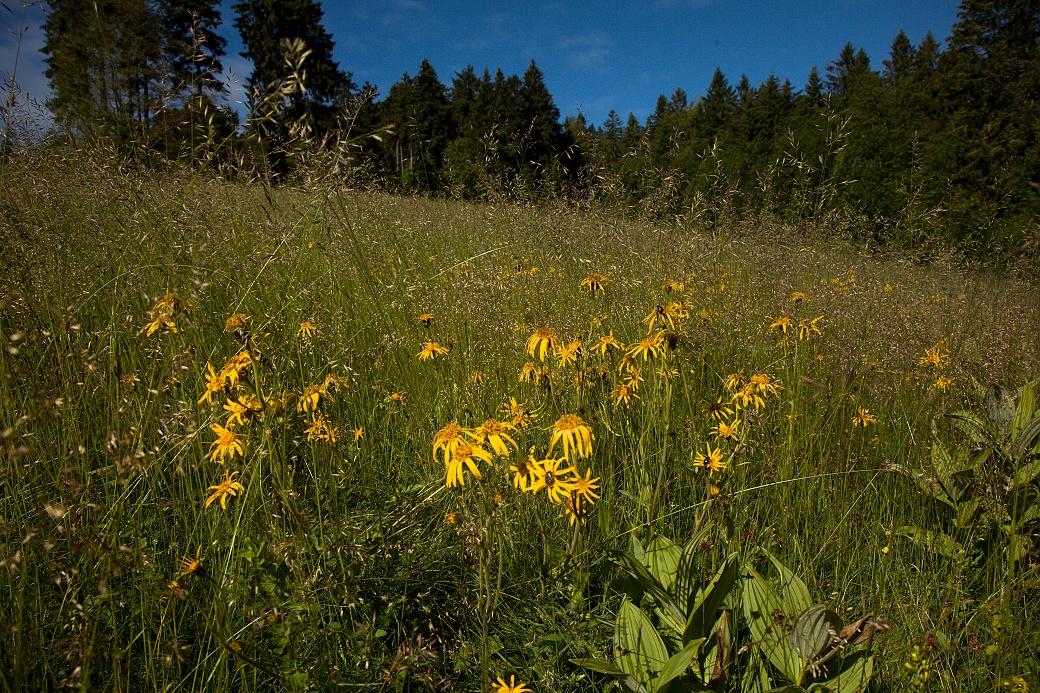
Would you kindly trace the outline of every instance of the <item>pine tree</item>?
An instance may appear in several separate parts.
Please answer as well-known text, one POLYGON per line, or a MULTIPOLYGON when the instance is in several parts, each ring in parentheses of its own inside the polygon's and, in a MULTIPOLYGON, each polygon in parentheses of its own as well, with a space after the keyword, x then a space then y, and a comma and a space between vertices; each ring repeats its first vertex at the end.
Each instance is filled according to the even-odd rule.
POLYGON ((563 133, 559 120, 560 113, 544 80, 544 75, 533 59, 523 76, 523 85, 519 95, 522 105, 521 110, 528 141, 525 150, 525 161, 521 164, 525 166, 532 164, 540 168, 545 168, 553 162, 563 133))
POLYGON ((706 132, 709 139, 713 138, 720 130, 730 122, 735 113, 738 101, 736 93, 729 84, 721 69, 717 67, 707 90, 698 105, 701 126, 706 132))

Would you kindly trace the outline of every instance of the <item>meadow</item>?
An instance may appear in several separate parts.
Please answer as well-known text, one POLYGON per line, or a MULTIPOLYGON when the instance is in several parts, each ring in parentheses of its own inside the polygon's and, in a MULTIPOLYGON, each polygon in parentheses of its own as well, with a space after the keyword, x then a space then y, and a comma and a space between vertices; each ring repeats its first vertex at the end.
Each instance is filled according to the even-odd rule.
POLYGON ((0 684, 4 689, 197 690, 635 690, 1027 691, 1040 685, 1040 549, 1038 543, 1040 296, 1035 277, 969 270, 950 264, 917 265, 757 218, 731 218, 709 230, 693 224, 650 222, 571 204, 480 203, 303 186, 280 188, 43 152, 6 159, 0 203, 0 490, 0 684))

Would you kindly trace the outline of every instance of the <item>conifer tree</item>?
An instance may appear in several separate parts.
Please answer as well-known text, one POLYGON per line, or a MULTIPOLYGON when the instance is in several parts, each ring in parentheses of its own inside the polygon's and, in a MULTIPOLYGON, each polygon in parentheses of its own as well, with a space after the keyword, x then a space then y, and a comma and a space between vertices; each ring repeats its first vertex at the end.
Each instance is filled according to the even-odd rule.
POLYGON ((187 93, 191 99, 205 94, 215 95, 224 94, 225 88, 219 77, 224 68, 220 59, 225 55, 226 40, 216 32, 221 23, 219 0, 159 0, 158 7, 165 35, 164 52, 170 70, 172 82, 171 86, 176 93, 187 93))
POLYGON ((125 135, 128 127, 147 127, 155 108, 160 84, 162 35, 159 20, 146 0, 98 0, 88 3, 77 0, 50 0, 44 25, 45 43, 42 49, 48 66, 46 72, 53 94, 47 105, 58 118, 83 131, 125 135))
POLYGON ((324 13, 318 0, 240 0, 231 7, 236 13, 235 27, 239 30, 245 50, 241 55, 253 62, 253 70, 246 82, 254 95, 267 93, 290 75, 290 68, 286 66, 285 48, 288 43, 299 39, 310 53, 302 66, 306 73, 305 92, 296 91, 291 98, 291 103, 282 116, 286 122, 308 118, 319 134, 333 127, 337 109, 355 88, 350 73, 344 72, 333 58, 334 41, 323 25, 324 13))

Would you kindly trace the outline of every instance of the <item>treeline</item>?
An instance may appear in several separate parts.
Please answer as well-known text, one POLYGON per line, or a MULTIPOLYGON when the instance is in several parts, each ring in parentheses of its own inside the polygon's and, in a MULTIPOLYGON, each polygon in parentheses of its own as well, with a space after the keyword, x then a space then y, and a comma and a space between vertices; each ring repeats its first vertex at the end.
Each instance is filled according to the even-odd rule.
POLYGON ((814 68, 800 88, 772 76, 755 86, 745 77, 732 82, 718 69, 703 96, 691 100, 682 88, 660 99, 646 121, 612 112, 600 126, 579 115, 563 121, 534 60, 522 76, 465 68, 445 84, 427 60, 381 95, 372 85, 357 86, 332 58, 333 43, 317 0, 242 0, 231 6, 253 70, 247 81, 250 117, 241 125, 227 103, 227 90, 219 78, 226 44, 217 32, 221 19, 218 0, 51 0, 45 31, 53 112, 76 133, 132 142, 169 159, 219 164, 230 171, 253 171, 278 179, 308 168, 330 175, 365 175, 389 189, 469 197, 507 195, 526 199, 565 195, 711 224, 734 215, 769 214, 802 227, 849 230, 878 242, 926 253, 940 245, 976 255, 1038 253, 1040 197, 1028 182, 1039 180, 1040 0, 964 0, 945 48, 930 33, 916 46, 901 31, 879 66, 849 43, 822 73, 814 68))

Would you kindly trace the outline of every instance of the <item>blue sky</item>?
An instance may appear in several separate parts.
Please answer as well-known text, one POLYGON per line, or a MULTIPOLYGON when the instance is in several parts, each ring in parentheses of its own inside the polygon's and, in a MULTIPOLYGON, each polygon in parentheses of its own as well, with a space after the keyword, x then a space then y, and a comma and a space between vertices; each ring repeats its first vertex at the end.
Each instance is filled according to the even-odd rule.
MULTIPOLYGON (((756 86, 772 72, 801 88, 814 63, 822 72, 847 41, 866 49, 876 70, 887 56, 892 39, 902 28, 916 45, 930 29, 941 42, 956 20, 957 1, 949 0, 879 0, 783 1, 665 0, 586 2, 500 2, 413 0, 324 1, 327 28, 336 42, 335 57, 343 68, 353 73, 356 83, 373 82, 384 95, 404 71, 414 75, 423 58, 429 59, 443 82, 449 84, 455 72, 471 64, 479 70, 500 67, 507 73, 523 73, 533 57, 545 74, 546 82, 564 116, 583 112, 592 123, 601 124, 612 107, 625 119, 630 111, 642 120, 653 111, 658 94, 668 95, 681 86, 692 100, 704 92, 717 65, 734 84, 744 73, 756 86)), ((23 11, 17 1, 5 0, 15 13, 0 9, 0 75, 7 78, 14 69, 18 27, 24 26, 16 78, 25 90, 40 99, 48 96, 41 48, 43 8, 36 4, 23 11)), ((223 33, 229 40, 226 70, 241 84, 249 74, 249 63, 237 55, 241 48, 225 1, 223 33)), ((241 90, 231 98, 242 100, 241 90)))

